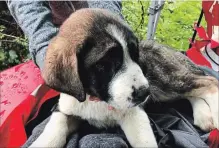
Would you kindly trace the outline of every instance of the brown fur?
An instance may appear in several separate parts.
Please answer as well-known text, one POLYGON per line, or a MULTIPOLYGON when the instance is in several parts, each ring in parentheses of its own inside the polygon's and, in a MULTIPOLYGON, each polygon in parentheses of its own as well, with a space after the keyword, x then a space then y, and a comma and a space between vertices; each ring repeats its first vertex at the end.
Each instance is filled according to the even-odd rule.
POLYGON ((77 11, 70 16, 64 23, 61 27, 59 32, 57 36, 51 41, 48 47, 45 60, 45 64, 42 75, 47 85, 56 90, 61 91, 76 97, 80 100, 85 100, 85 94, 83 90, 83 87, 78 74, 77 61, 77 53, 87 36, 88 32, 90 28, 93 24, 93 16, 92 11, 82 9, 82 10, 77 11), (60 76, 59 73, 66 73, 65 76, 66 78, 60 76), (63 80, 66 85, 63 85, 63 80))
MULTIPOLYGON (((100 29, 97 27, 103 27, 105 24, 98 26, 94 19, 102 18, 106 18, 106 21, 109 17, 113 20, 119 21, 118 18, 106 10, 100 9, 96 9, 84 8, 86 9, 81 9, 73 13, 63 24, 60 28, 59 32, 56 37, 52 39, 48 47, 45 60, 45 63, 42 74, 46 84, 50 87, 56 90, 70 95, 75 97, 80 101, 85 101, 85 93, 82 82, 81 82, 78 70, 78 54, 81 52, 82 48, 91 48, 86 46, 86 42, 91 35, 93 39, 97 35, 91 33, 92 28, 96 27, 96 29, 100 29)), ((101 50, 98 56, 94 55, 94 62, 103 55, 104 55, 107 50, 101 50)), ((90 62, 85 64, 89 65, 93 60, 85 60, 90 62)), ((90 42, 92 43, 92 39, 90 42)))
POLYGON ((194 81, 196 85, 195 89, 192 89, 191 92, 187 93, 186 96, 193 97, 198 97, 202 98, 205 94, 212 94, 218 92, 218 80, 215 78, 211 76, 196 76, 194 81))

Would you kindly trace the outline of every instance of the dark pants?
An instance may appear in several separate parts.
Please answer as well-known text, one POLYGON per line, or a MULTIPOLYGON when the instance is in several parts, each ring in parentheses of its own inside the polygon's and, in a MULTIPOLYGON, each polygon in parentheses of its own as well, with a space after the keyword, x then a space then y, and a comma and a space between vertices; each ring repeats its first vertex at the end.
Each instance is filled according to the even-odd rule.
MULTIPOLYGON (((208 147, 207 142, 208 137, 209 133, 206 133, 202 131, 197 127, 193 125, 192 109, 190 103, 186 100, 182 100, 171 103, 148 103, 145 108, 145 109, 149 116, 153 130, 159 145, 159 147, 204 147, 208 147)), ((66 145, 67 148, 73 148, 77 147, 82 148, 125 148, 130 147, 126 139, 124 134, 120 128, 110 129, 105 129, 101 130, 91 126, 85 122, 77 133, 70 135, 68 141, 66 145)), ((45 109, 47 109, 53 104, 57 101, 57 97, 55 102, 53 98, 49 102, 54 101, 51 103, 44 104, 39 114, 39 117, 32 122, 26 127, 27 131, 32 131, 33 127, 35 127, 32 133, 28 139, 23 147, 29 146, 42 132, 50 117, 45 119, 45 109), (37 125, 40 121, 41 123, 37 125), (44 117, 44 121, 42 120, 44 117)), ((208 75, 216 77, 219 81, 219 77, 218 73, 206 67, 199 67, 208 75)))

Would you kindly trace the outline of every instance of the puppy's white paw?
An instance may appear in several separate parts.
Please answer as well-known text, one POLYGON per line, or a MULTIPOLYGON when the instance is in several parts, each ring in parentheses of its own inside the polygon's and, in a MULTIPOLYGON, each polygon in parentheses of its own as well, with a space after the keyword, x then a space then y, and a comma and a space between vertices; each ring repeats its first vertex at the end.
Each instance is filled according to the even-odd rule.
POLYGON ((203 97, 207 103, 210 109, 211 114, 213 123, 213 128, 210 129, 215 129, 215 128, 219 129, 219 95, 218 97, 219 93, 218 89, 212 89, 211 92, 210 92, 204 96, 203 97))
POLYGON ((138 148, 158 148, 158 145, 153 135, 153 138, 146 139, 144 138, 141 140, 134 141, 136 142, 134 143, 130 144, 133 146, 131 147, 138 148))
POLYGON ((205 131, 209 131, 216 128, 219 129, 219 93, 218 89, 211 89, 211 91, 207 91, 209 92, 200 97, 202 98, 190 98, 189 101, 191 102, 193 109, 194 120, 194 124, 198 126, 203 130, 205 131))
POLYGON ((54 112, 51 116, 51 117, 49 121, 45 127, 44 130, 38 138, 32 143, 30 147, 34 148, 39 147, 48 147, 52 148, 53 147, 57 148, 58 147, 62 147, 65 145, 67 136, 68 136, 69 131, 68 124, 68 117, 64 114, 60 112, 54 112))
POLYGON ((150 123, 149 119, 145 111, 138 107, 135 107, 126 112, 126 114, 122 121, 118 121, 122 124, 120 124, 131 146, 135 148, 157 148, 158 146, 152 129, 150 123))
POLYGON ((210 108, 206 102, 204 101, 206 100, 201 99, 197 99, 193 98, 193 100, 189 101, 192 103, 193 109, 194 124, 202 129, 202 130, 207 132, 214 128, 213 118, 212 114, 210 110, 210 108))
POLYGON ((206 101, 209 103, 209 104, 211 112, 213 119, 214 128, 215 128, 219 129, 219 91, 218 89, 215 93, 211 94, 209 98, 208 97, 206 101))
POLYGON ((59 133, 48 132, 44 132, 35 140, 37 141, 35 141, 29 146, 30 148, 43 147, 43 148, 48 147, 52 148, 52 147, 56 148, 54 147, 63 147, 66 142, 66 135, 59 135, 59 133))

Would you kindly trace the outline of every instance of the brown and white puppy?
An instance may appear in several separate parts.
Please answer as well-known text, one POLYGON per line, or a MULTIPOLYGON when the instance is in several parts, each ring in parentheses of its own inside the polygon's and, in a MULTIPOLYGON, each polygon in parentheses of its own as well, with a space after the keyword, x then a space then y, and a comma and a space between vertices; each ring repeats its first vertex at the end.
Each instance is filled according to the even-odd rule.
POLYGON ((203 129, 208 130, 218 126, 218 121, 216 121, 218 113, 218 106, 212 102, 219 102, 217 97, 218 93, 216 82, 213 78, 206 77, 198 70, 192 70, 193 66, 186 58, 176 59, 175 52, 169 52, 167 47, 159 46, 155 43, 148 42, 142 43, 139 49, 137 39, 129 27, 118 17, 105 10, 97 9, 81 9, 72 14, 62 25, 58 34, 51 42, 48 49, 45 61, 45 66, 43 72, 43 77, 47 85, 56 90, 62 92, 58 104, 58 111, 54 112, 51 117, 43 132, 30 147, 63 147, 69 134, 77 130, 81 120, 86 120, 91 124, 100 128, 105 127, 120 126, 124 132, 128 140, 132 147, 158 147, 147 115, 138 104, 145 102, 150 93, 153 97, 157 97, 162 101, 173 99, 177 96, 184 96, 193 104, 195 123, 203 129), (98 97, 101 101, 97 102, 89 101, 89 97, 98 97), (165 58, 166 53, 173 59, 173 63, 165 58), (114 107, 114 110, 108 110, 109 105, 114 107), (189 74, 193 76, 194 81, 190 79, 189 74), (178 71, 183 67, 185 71, 178 71), (169 82, 170 80, 174 83, 169 82))
POLYGON ((149 120, 145 112, 137 105, 144 102, 149 93, 149 85, 138 63, 139 55, 137 39, 129 27, 117 16, 105 10, 97 9, 81 9, 72 14, 62 25, 58 34, 51 42, 48 48, 45 61, 45 66, 43 72, 43 77, 46 84, 52 88, 61 92, 58 107, 58 111, 53 113, 49 122, 40 136, 30 147, 61 147, 65 145, 66 139, 69 133, 75 131, 80 123, 80 119, 88 120, 89 123, 101 128, 102 127, 116 126, 120 125, 124 131, 130 143, 133 147, 156 147, 157 145, 149 120), (99 102, 89 101, 90 96, 98 97, 101 101, 99 102), (116 110, 108 110, 109 105, 113 106, 116 110))

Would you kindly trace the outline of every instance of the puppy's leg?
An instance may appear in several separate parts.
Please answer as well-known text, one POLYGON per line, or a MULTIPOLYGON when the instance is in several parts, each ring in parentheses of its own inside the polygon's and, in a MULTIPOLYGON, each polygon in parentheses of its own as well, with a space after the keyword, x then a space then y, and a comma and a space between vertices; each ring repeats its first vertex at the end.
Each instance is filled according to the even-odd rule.
POLYGON ((188 100, 189 100, 191 104, 193 109, 194 125, 198 126, 203 130, 207 132, 210 130, 208 129, 213 129, 214 127, 213 120, 210 108, 207 103, 203 99, 199 98, 188 98, 188 100))
POLYGON ((157 144, 154 134, 150 125, 150 122, 147 115, 143 110, 138 107, 136 107, 129 110, 121 121, 120 125, 126 136, 128 140, 132 147, 139 148, 147 148, 145 147, 153 148, 151 147, 155 148, 158 147, 157 144))
POLYGON ((218 80, 212 77, 208 76, 201 76, 203 77, 198 77, 195 81, 196 85, 198 86, 197 88, 192 90, 191 92, 187 94, 188 98, 190 96, 189 100, 191 103, 193 107, 194 120, 195 124, 201 128, 206 131, 209 131, 214 128, 219 128, 219 95, 218 84, 218 80))
POLYGON ((40 136, 34 141, 30 147, 63 147, 66 143, 67 136, 72 132, 76 130, 78 126, 79 120, 73 117, 68 116, 60 112, 54 112, 51 116, 51 117, 44 130, 40 136))

